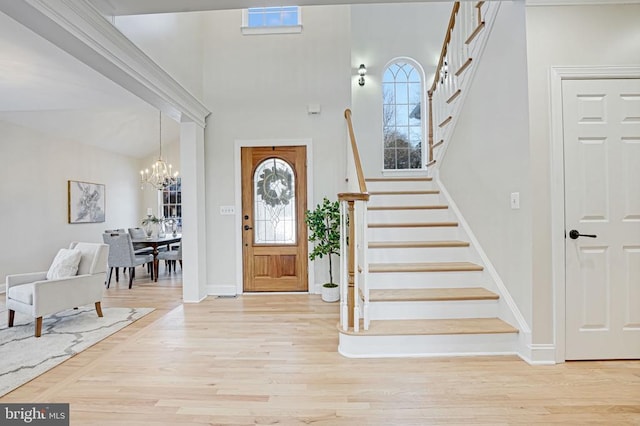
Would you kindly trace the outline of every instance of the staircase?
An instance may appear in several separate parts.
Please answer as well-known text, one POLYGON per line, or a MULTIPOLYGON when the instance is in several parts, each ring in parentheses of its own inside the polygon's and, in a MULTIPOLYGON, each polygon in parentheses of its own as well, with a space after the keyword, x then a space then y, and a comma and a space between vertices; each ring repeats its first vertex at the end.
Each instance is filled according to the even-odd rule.
POLYGON ((460 355, 516 353, 519 331, 500 317, 509 317, 496 285, 486 271, 478 253, 470 243, 468 238, 435 182, 426 178, 379 178, 366 180, 370 196, 367 215, 367 265, 360 265, 366 285, 360 289, 360 303, 370 322, 365 331, 365 321, 361 319, 359 331, 340 329, 339 352, 346 356, 358 357, 460 355))

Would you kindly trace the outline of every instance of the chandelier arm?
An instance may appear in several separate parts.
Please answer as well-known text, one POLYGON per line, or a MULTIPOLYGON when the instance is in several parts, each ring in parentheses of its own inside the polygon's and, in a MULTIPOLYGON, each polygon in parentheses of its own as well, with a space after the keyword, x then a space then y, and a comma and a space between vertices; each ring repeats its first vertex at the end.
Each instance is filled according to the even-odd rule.
POLYGON ((141 183, 144 184, 146 183, 158 190, 162 190, 172 185, 178 184, 178 171, 172 174, 172 166, 167 164, 162 158, 162 132, 161 125, 162 127, 161 118, 162 114, 159 110, 159 157, 152 167, 151 173, 149 173, 148 169, 140 172, 141 176, 141 183))

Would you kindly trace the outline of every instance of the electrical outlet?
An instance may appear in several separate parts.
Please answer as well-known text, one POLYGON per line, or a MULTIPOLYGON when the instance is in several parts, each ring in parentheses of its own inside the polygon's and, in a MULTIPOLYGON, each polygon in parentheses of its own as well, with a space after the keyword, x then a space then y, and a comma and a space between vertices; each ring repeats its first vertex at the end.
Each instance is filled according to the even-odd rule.
POLYGON ((233 206, 220 206, 220 214, 223 215, 234 215, 235 213, 235 207, 233 206))
POLYGON ((515 192, 510 194, 510 201, 511 209, 520 209, 520 196, 519 192, 515 192))

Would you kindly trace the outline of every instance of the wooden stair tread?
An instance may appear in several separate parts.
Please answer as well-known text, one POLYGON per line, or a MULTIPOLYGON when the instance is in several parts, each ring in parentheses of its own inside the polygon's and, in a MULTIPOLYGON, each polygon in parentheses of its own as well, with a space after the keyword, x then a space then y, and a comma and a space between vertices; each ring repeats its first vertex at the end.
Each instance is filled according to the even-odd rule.
POLYGON ((505 322, 498 318, 468 318, 458 319, 429 319, 407 320, 371 320, 369 330, 364 330, 362 324, 358 333, 354 333, 352 329, 348 331, 340 330, 341 333, 353 335, 372 336, 415 335, 453 335, 486 334, 518 333, 518 329, 505 322))
POLYGON ((438 194, 441 192, 438 190, 406 190, 402 191, 373 191, 369 192, 369 195, 429 195, 438 194))
POLYGON ((366 178, 365 181, 368 182, 428 182, 432 181, 432 177, 394 177, 392 178, 366 178))
POLYGON ((450 222, 423 222, 389 223, 369 223, 368 226, 370 228, 414 228, 437 227, 457 227, 459 222, 450 222))
POLYGON ((421 210, 444 209, 448 209, 448 205, 415 205, 413 206, 378 206, 368 207, 368 211, 397 210, 421 210))
POLYGON ((368 247, 371 248, 438 248, 461 247, 467 247, 471 244, 465 241, 453 240, 444 240, 442 241, 397 241, 369 242, 368 247))
POLYGON ((372 273, 397 272, 451 272, 474 271, 483 271, 483 266, 469 262, 425 262, 423 263, 377 263, 369 264, 369 272, 372 273))
POLYGON ((395 301, 453 301, 476 300, 495 300, 499 299, 499 295, 484 288, 480 287, 473 287, 471 288, 437 288, 415 289, 376 289, 370 290, 369 298, 370 302, 395 301))

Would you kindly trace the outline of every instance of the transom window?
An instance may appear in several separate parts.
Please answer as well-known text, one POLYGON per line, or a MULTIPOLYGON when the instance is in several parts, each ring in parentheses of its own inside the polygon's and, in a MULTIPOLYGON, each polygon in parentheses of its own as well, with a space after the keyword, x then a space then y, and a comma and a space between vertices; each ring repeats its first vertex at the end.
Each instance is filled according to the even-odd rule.
POLYGON ((245 9, 243 12, 243 22, 242 29, 244 34, 284 33, 301 32, 301 19, 300 8, 297 6, 279 6, 277 7, 261 7, 245 9))
POLYGON ((382 81, 383 97, 383 126, 384 148, 384 170, 394 170, 422 169, 424 164, 423 157, 423 127, 421 118, 422 78, 421 72, 406 60, 402 60, 394 62, 386 68, 382 81))

